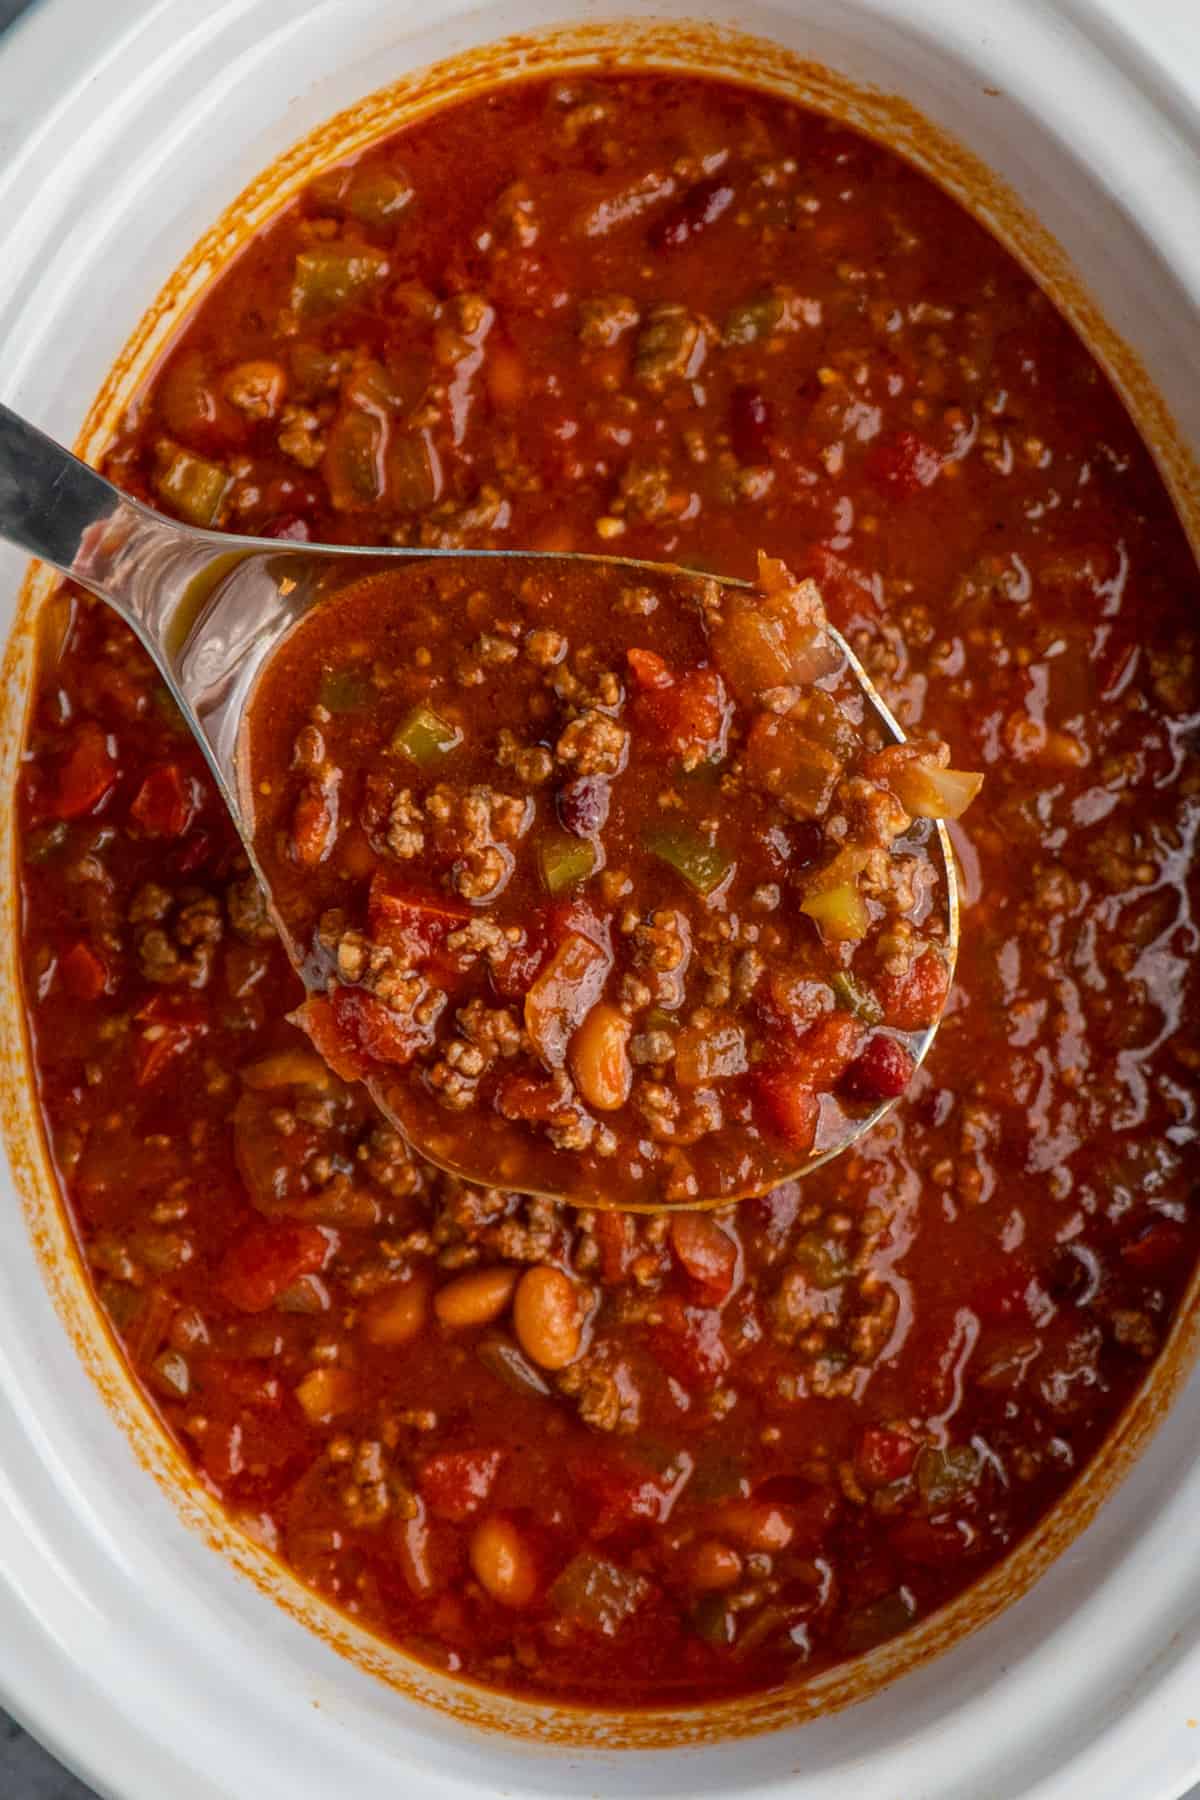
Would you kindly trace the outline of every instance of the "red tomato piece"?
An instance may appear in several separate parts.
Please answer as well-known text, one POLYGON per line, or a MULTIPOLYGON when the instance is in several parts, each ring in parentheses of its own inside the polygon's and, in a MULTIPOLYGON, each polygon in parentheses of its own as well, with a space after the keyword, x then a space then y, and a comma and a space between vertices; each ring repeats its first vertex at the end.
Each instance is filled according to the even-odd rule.
POLYGON ((821 1017, 805 1031, 796 1044, 793 1058, 789 1056, 789 1062, 805 1086, 817 1092, 828 1092, 838 1084, 856 1057, 866 1029, 861 1021, 849 1013, 835 1009, 821 1017))
POLYGON ((207 1021, 202 1003, 195 996, 160 994, 154 996, 135 1016, 144 1028, 133 1041, 135 1083, 144 1087, 154 1080, 170 1062, 190 1049, 195 1041, 207 1031, 207 1021))
POLYGON ((922 1030, 936 1021, 944 1006, 949 987, 949 978, 945 963, 935 949, 927 949, 913 964, 907 974, 900 976, 883 973, 875 985, 877 997, 883 1007, 887 1023, 898 1030, 922 1030))
POLYGON ((492 965, 489 971, 491 982, 501 999, 520 1000, 533 984, 546 956, 545 936, 535 927, 526 929, 524 941, 512 948, 498 965, 492 965))
POLYGON ((707 1306, 688 1305, 676 1296, 667 1296, 657 1305, 660 1321, 650 1332, 650 1341, 654 1356, 664 1369, 687 1387, 700 1388, 724 1373, 729 1364, 729 1353, 722 1334, 720 1315, 707 1306))
POLYGON ((433 893, 417 893, 392 886, 387 875, 379 870, 372 879, 368 903, 368 917, 372 936, 390 946, 402 960, 414 963, 424 960, 443 947, 451 932, 462 927, 472 915, 469 908, 457 905, 433 893))
POLYGON ((722 748, 727 728, 729 704, 721 676, 713 669, 694 669, 668 685, 657 684, 635 696, 632 710, 636 725, 657 739, 668 753, 679 756, 698 751, 708 756, 722 748))
POLYGON ((344 1081, 361 1080, 369 1071, 369 1061, 340 1029, 329 999, 322 995, 311 995, 290 1016, 291 1021, 307 1034, 314 1047, 333 1071, 344 1081))
POLYGON ((811 1149, 815 1136, 820 1109, 816 1093, 806 1085, 796 1070, 777 1065, 758 1067, 752 1076, 752 1089, 756 1111, 766 1126, 800 1155, 811 1149))
POLYGON ((845 1074, 843 1086, 846 1093, 853 1098, 868 1101, 877 1101, 897 1097, 906 1089, 916 1066, 911 1053, 895 1039, 875 1032, 845 1074))
POLYGON ((394 1012, 375 996, 361 988, 339 987, 331 990, 330 999, 335 1025, 344 1043, 370 1061, 406 1066, 428 1040, 428 1032, 415 1024, 411 1016, 394 1012))
POLYGON ((915 1461, 918 1447, 915 1439, 906 1433, 880 1426, 867 1426, 860 1437, 855 1455, 855 1469, 861 1483, 868 1488, 883 1488, 905 1478, 910 1472, 915 1461))
POLYGON ((653 1474, 619 1459, 598 1454, 574 1460, 569 1471, 588 1533, 593 1538, 608 1537, 632 1525, 665 1520, 670 1510, 673 1495, 653 1474))
POLYGON ((902 430, 872 446, 864 461, 865 472, 874 485, 886 494, 899 499, 907 499, 934 482, 940 474, 943 460, 938 451, 910 430, 902 430))
POLYGON ((505 1456, 503 1449, 489 1448, 437 1454, 427 1459, 419 1469, 418 1482, 422 1495, 432 1512, 455 1523, 463 1522, 475 1514, 488 1498, 505 1456))
POLYGON ((108 734, 95 721, 83 721, 77 730, 72 748, 59 769, 55 791, 50 807, 51 814, 58 819, 73 819, 92 812, 115 784, 118 774, 118 765, 112 753, 108 734))
POLYGON ((823 543, 812 546, 802 571, 818 583, 829 617, 845 631, 858 625, 868 626, 880 618, 882 611, 882 586, 879 578, 856 568, 843 557, 823 543))
POLYGON ((87 943, 80 941, 60 959, 59 974, 63 988, 71 998, 84 1003, 93 1002, 107 990, 109 975, 106 965, 87 943))
POLYGON ((198 801, 194 782, 183 774, 176 764, 167 764, 154 769, 145 777, 131 806, 130 815, 148 837, 177 838, 186 834, 194 818, 198 801))
POLYGON ((696 1297, 701 1305, 717 1306, 727 1298, 733 1286, 737 1265, 738 1247, 727 1232, 708 1214, 684 1211, 672 1216, 670 1226, 671 1249, 696 1290, 696 1297))
POLYGON ((226 1252, 217 1271, 216 1286, 226 1301, 241 1312, 254 1313, 266 1311, 280 1295, 306 1274, 319 1272, 325 1265, 331 1247, 329 1237, 317 1227, 295 1224, 254 1226, 226 1252))

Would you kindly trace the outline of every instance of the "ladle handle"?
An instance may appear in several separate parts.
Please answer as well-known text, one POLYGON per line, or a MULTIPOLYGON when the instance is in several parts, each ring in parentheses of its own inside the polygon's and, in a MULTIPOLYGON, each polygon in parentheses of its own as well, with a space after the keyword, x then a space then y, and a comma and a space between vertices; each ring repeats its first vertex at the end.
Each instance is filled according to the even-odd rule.
POLYGON ((0 403, 0 535, 19 548, 67 573, 71 571, 92 528, 109 521, 123 502, 118 490, 98 473, 4 405, 0 403))

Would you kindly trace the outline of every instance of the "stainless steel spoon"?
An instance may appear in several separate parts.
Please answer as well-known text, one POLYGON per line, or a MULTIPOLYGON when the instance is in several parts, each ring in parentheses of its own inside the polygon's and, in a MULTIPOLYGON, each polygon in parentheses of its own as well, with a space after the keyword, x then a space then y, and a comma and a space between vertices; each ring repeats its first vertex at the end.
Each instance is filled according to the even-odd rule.
MULTIPOLYGON (((394 549, 289 543, 218 533, 181 524, 126 496, 81 460, 0 404, 0 536, 68 576, 115 609, 145 646, 205 754, 223 799, 261 882, 239 778, 239 750, 243 720, 258 671, 292 626, 313 607, 355 577, 397 561, 531 559, 546 563, 586 561, 666 574, 677 573, 670 566, 625 558, 514 551, 394 549)), ((936 821, 948 958, 952 968, 958 945, 959 911, 955 864, 946 825, 936 821)), ((889 740, 902 743, 905 736, 842 635, 831 625, 827 628, 889 740)), ((846 1135, 818 1145, 793 1171, 802 1176, 839 1154, 881 1119, 896 1102, 890 1098, 862 1119, 847 1120, 846 1135)), ((414 1148, 468 1180, 471 1168, 414 1142, 414 1148)), ((937 1022, 910 1042, 916 1061, 923 1060, 937 1031, 937 1022)), ((727 579, 725 585, 744 589, 752 584, 727 579)))

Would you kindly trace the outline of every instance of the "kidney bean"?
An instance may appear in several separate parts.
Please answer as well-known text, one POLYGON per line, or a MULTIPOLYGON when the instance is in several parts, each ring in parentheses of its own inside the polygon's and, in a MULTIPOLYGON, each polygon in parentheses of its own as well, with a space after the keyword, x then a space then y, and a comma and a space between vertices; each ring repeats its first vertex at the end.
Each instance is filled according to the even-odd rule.
POLYGON ((661 250, 684 247, 724 215, 735 199, 735 190, 727 183, 715 178, 710 178, 696 184, 684 194, 681 200, 649 229, 648 240, 652 248, 661 250))
POLYGON ((556 796, 557 812, 564 829, 579 837, 595 837, 602 831, 607 820, 610 802, 610 785, 605 779, 591 776, 581 776, 563 786, 556 796))
POLYGON ((774 426, 773 408, 761 389, 744 383, 734 389, 730 402, 729 427, 733 450, 740 463, 758 465, 769 462, 771 455, 770 439, 774 426))

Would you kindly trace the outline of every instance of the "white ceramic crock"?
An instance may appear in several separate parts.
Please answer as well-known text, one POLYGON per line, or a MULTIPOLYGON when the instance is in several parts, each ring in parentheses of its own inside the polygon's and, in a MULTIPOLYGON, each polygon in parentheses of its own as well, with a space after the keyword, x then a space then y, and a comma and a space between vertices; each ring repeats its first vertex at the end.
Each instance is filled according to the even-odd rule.
MULTIPOLYGON (((614 1748, 602 1730, 525 1713, 506 1735, 444 1710, 385 1683, 290 1616, 297 1597, 284 1577, 271 1595, 233 1566, 251 1567, 198 1495, 152 1478, 171 1470, 82 1300, 51 1213, 21 1209, 36 1176, 17 1153, 0 1177, 0 1697, 67 1761, 115 1800, 325 1800, 340 1794, 467 1800, 483 1794, 637 1796, 786 1794, 790 1800, 1175 1800, 1200 1773, 1199 1379, 1192 1380, 1119 1492, 1031 1592, 978 1633, 858 1707, 808 1724, 723 1744, 706 1741, 702 1721, 674 1751, 614 1748)), ((1111 327, 1130 344, 1172 405, 1183 445, 1200 446, 1200 6, 1197 0, 667 0, 598 7, 583 0, 93 0, 47 0, 0 54, 0 396, 64 439, 74 441, 109 369, 174 267, 256 174, 324 119, 407 72, 505 35, 613 15, 697 17, 763 36, 863 83, 902 95, 999 173, 1058 239, 1111 327)), ((8 631, 23 570, 15 555, 0 552, 0 624, 8 631)), ((10 1068, 17 1055, 10 996, 0 992, 10 1068)), ((15 744, 10 704, 4 785, 10 785, 15 744)), ((10 1138, 19 1145, 22 1124, 9 1096, 10 1138)))

